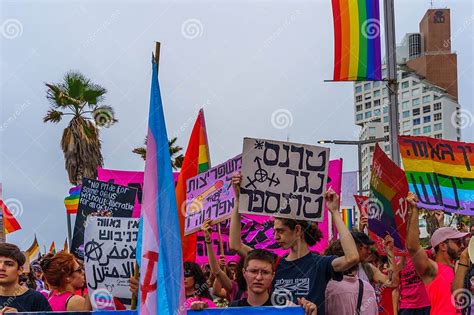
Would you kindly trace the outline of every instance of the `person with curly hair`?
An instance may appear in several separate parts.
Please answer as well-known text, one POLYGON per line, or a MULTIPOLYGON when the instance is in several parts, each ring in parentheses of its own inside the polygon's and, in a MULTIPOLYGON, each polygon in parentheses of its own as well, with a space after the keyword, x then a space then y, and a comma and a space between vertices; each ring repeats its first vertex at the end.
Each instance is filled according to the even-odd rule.
POLYGON ((199 265, 193 262, 184 262, 184 281, 186 297, 185 305, 187 309, 196 310, 201 310, 205 308, 214 308, 217 306, 212 302, 212 297, 209 291, 209 286, 199 265))
POLYGON ((65 252, 60 252, 60 253, 42 258, 41 266, 48 284, 51 290, 48 299, 53 311, 90 311, 93 310, 87 295, 85 297, 75 294, 75 291, 83 288, 85 282, 84 271, 73 255, 65 252))

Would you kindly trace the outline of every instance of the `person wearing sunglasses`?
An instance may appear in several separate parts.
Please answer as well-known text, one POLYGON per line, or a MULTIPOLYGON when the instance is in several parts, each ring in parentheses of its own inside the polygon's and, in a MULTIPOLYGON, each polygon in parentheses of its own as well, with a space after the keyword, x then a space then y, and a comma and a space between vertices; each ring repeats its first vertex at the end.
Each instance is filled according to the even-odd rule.
POLYGON ((85 280, 84 271, 81 265, 78 263, 73 255, 65 252, 61 252, 52 256, 45 257, 41 262, 41 267, 51 290, 48 300, 53 311, 91 311, 92 307, 89 299, 87 295, 83 296, 75 294, 75 291, 84 287, 85 280))
POLYGON ((459 313, 451 299, 451 286, 455 277, 454 268, 454 261, 459 258, 464 249, 464 239, 468 233, 458 231, 452 227, 442 227, 437 229, 432 235, 430 239, 430 243, 435 252, 435 260, 430 259, 426 253, 420 245, 418 216, 419 212, 417 205, 417 196, 410 192, 406 199, 409 204, 409 217, 407 231, 406 245, 416 271, 425 285, 431 304, 431 314, 455 315, 459 313))
POLYGON ((199 265, 193 262, 184 262, 184 281, 186 298, 185 305, 187 309, 196 310, 201 310, 207 308, 215 308, 216 306, 212 300, 212 297, 209 290, 209 286, 199 265))

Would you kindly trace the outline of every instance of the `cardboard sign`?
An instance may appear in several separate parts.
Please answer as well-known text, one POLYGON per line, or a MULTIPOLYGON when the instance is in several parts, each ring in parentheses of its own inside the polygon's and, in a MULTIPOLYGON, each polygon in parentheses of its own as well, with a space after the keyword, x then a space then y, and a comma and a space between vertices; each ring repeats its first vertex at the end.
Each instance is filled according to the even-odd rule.
POLYGON ((441 210, 464 215, 474 215, 474 144, 470 143, 451 141, 426 137, 410 136, 399 136, 400 151, 410 191, 414 192, 419 200, 418 206, 425 209, 436 210, 441 210))
POLYGON ((84 260, 88 292, 92 303, 95 309, 109 309, 113 306, 105 301, 111 301, 112 297, 130 299, 132 294, 129 290, 129 278, 133 276, 134 266, 136 258, 136 250, 139 220, 138 218, 88 217, 85 230, 84 247, 84 260), (99 299, 106 302, 100 303, 96 303, 99 299))
POLYGON ((137 188, 122 186, 107 182, 103 182, 89 179, 83 179, 83 185, 81 190, 78 211, 76 218, 73 237, 71 247, 71 253, 82 259, 83 258, 84 230, 86 223, 86 219, 89 215, 103 217, 131 217, 137 192, 137 188))
POLYGON ((241 170, 241 156, 239 155, 194 177, 187 180, 185 230, 185 236, 200 230, 201 226, 206 219, 212 219, 215 223, 220 222, 230 217, 234 204, 235 195, 232 185, 232 174, 241 170))
POLYGON ((242 162, 242 171, 243 179, 241 184, 239 204, 239 212, 244 213, 313 221, 324 221, 324 203, 323 194, 326 187, 329 159, 329 149, 321 147, 292 143, 268 140, 245 138, 243 147, 242 162))
POLYGON ((378 145, 376 145, 373 157, 370 185, 370 196, 367 204, 368 222, 368 229, 383 239, 389 233, 393 238, 395 247, 402 251, 406 249, 405 244, 408 216, 408 205, 405 199, 408 193, 408 186, 404 172, 386 155, 378 145))

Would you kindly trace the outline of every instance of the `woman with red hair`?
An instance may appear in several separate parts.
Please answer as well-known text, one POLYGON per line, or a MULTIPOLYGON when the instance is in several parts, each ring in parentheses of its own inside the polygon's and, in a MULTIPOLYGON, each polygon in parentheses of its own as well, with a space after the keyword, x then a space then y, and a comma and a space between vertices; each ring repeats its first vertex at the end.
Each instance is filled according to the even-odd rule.
POLYGON ((88 296, 84 297, 75 294, 75 291, 82 288, 85 282, 84 271, 72 254, 61 252, 53 256, 44 257, 41 263, 41 267, 48 284, 51 290, 48 300, 51 306, 53 311, 91 311, 92 309, 88 296))

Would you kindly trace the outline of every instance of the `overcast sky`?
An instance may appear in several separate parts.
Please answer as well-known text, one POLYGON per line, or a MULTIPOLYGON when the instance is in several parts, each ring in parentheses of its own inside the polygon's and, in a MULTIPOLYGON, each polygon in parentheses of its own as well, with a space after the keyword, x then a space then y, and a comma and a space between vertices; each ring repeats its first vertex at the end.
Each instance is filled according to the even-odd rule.
MULTIPOLYGON (((31 244, 35 232, 42 248, 54 240, 60 248, 66 236, 66 216, 63 200, 70 189, 59 140, 69 120, 54 125, 41 122, 49 106, 45 96, 45 82, 59 82, 68 70, 78 70, 108 90, 105 103, 114 107, 119 123, 101 131, 105 168, 129 170, 143 170, 144 162, 130 150, 142 144, 147 127, 151 70, 151 55, 156 40, 162 43, 159 75, 169 137, 177 136, 179 145, 186 147, 190 132, 199 108, 204 105, 212 164, 216 165, 241 152, 243 137, 248 136, 315 144, 318 139, 357 139, 359 128, 354 125, 352 83, 323 83, 332 77, 333 49, 333 30, 330 0, 297 1, 22 1, 1 0, 1 104, 0 123, 1 159, 0 180, 3 184, 3 198, 8 200, 23 229, 8 236, 8 240, 25 249, 31 244)), ((474 12, 472 0, 434 0, 434 7, 451 7, 452 46, 458 55, 459 98, 462 107, 473 113, 473 36, 474 12)), ((417 32, 419 22, 430 5, 430 0, 396 0, 397 43, 408 32, 417 32)), ((344 158, 344 170, 356 170, 357 164, 356 148, 331 146, 331 158, 344 158)), ((464 141, 474 141, 472 127, 462 131, 464 141)))

